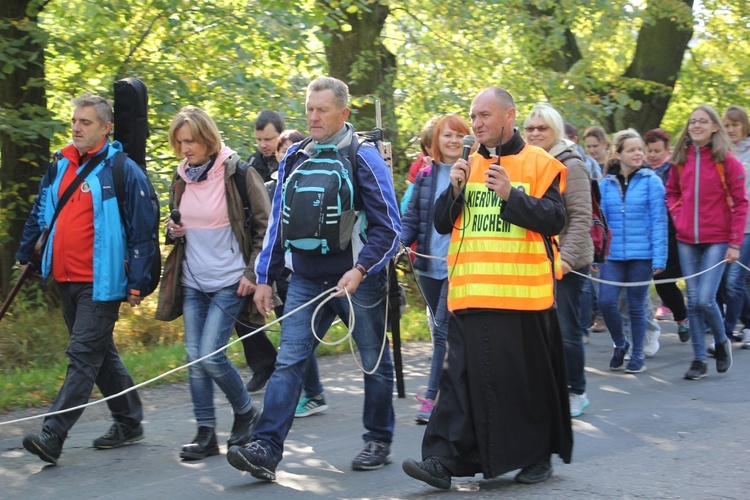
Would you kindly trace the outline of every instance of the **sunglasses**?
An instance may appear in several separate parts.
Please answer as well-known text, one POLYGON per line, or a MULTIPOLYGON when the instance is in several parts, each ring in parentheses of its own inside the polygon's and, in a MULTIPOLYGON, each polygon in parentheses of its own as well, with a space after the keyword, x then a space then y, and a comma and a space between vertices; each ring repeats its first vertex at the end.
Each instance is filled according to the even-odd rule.
POLYGON ((550 127, 546 125, 543 125, 539 126, 526 126, 524 130, 528 134, 532 133, 536 130, 537 130, 541 133, 543 133, 547 131, 550 127))

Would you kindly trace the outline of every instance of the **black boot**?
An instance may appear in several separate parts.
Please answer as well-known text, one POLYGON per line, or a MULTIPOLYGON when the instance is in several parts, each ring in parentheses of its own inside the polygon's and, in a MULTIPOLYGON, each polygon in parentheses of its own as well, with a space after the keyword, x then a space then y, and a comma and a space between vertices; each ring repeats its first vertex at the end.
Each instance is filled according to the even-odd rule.
POLYGON ((219 450, 215 430, 209 427, 202 426, 198 428, 198 432, 192 443, 183 445, 181 450, 180 457, 185 460, 200 460, 210 456, 219 455, 219 450))
POLYGON ((259 418, 261 413, 260 411, 251 406, 251 409, 247 412, 243 414, 235 414, 232 428, 227 443, 228 448, 232 446, 242 446, 250 441, 253 429, 259 418))

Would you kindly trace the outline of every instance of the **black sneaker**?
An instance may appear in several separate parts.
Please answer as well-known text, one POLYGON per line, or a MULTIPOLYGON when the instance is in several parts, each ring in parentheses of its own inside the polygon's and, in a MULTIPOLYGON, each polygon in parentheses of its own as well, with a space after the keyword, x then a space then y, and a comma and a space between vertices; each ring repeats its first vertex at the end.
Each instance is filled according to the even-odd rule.
POLYGON ((352 465, 352 470, 374 470, 382 468, 386 464, 391 463, 390 444, 379 441, 367 441, 364 448, 353 460, 352 465))
POLYGON ((239 470, 249 472, 253 477, 267 481, 276 481, 275 471, 279 461, 275 459, 269 447, 261 440, 250 442, 243 447, 237 446, 230 447, 227 453, 227 460, 232 467, 239 470))
POLYGON ((728 371, 732 366, 732 341, 728 338, 722 344, 716 344, 715 351, 715 355, 717 372, 724 373, 728 371))
POLYGON ((273 367, 269 370, 258 372, 254 372, 251 380, 247 383, 246 388, 250 394, 254 394, 263 390, 266 386, 268 381, 273 373, 274 369, 273 367))
POLYGON ((26 435, 23 439, 22 444, 27 451, 38 456, 44 461, 56 465, 57 461, 61 454, 63 441, 57 435, 50 431, 44 430, 39 434, 32 434, 26 435))
POLYGON ((610 370, 615 371, 620 371, 624 369, 625 365, 624 360, 627 353, 630 347, 630 343, 626 339, 625 347, 621 348, 615 347, 613 355, 610 362, 610 370))
POLYGON ((699 360, 694 360, 691 364, 690 369, 684 374, 684 379, 691 380, 697 380, 706 376, 707 372, 707 362, 699 360))
POLYGON ((526 484, 534 484, 548 480, 552 473, 552 467, 551 462, 548 458, 548 460, 524 467, 515 477, 515 482, 526 484))
POLYGON ((249 442, 252 436, 252 432, 262 412, 258 410, 255 407, 251 406, 250 410, 243 414, 235 414, 233 424, 230 435, 227 442, 227 447, 238 446, 242 446, 249 442))
POLYGON ((451 475, 437 459, 431 457, 421 462, 416 461, 412 459, 407 459, 402 463, 402 467, 405 473, 411 477, 424 482, 434 487, 447 490, 451 488, 451 475))
POLYGON ((93 446, 98 449, 109 449, 133 443, 143 439, 144 435, 143 427, 140 423, 135 427, 131 427, 123 423, 116 421, 104 435, 98 438, 93 441, 93 446))

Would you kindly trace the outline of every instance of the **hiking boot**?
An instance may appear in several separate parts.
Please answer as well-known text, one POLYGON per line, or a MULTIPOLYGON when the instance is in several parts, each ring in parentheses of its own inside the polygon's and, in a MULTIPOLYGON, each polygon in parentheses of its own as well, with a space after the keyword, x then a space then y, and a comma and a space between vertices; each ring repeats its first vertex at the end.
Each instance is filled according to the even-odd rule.
POLYGON ((706 376, 707 372, 707 362, 699 360, 694 360, 691 364, 690 369, 684 374, 684 379, 691 380, 697 380, 706 376))
POLYGON ((589 329, 593 332, 599 333, 607 331, 608 329, 602 317, 601 316, 597 316, 594 321, 592 325, 589 329))
POLYGON ((144 432, 141 423, 134 427, 129 426, 121 422, 115 421, 107 432, 102 436, 93 441, 94 448, 101 449, 110 449, 136 442, 144 438, 144 432))
POLYGON ((614 371, 618 371, 623 370, 624 366, 624 361, 626 353, 627 354, 630 347, 630 343, 626 341, 625 346, 622 348, 615 347, 613 355, 610 362, 610 370, 614 371))
POLYGON ((258 372, 254 372, 251 380, 247 383, 246 388, 250 394, 254 394, 259 392, 263 390, 266 386, 272 374, 273 374, 274 369, 273 367, 269 370, 258 372))
POLYGON ((237 470, 246 471, 256 478, 267 481, 276 481, 275 471, 279 461, 274 458, 270 447, 261 440, 257 440, 249 443, 244 446, 232 446, 227 453, 227 460, 229 464, 237 470))
POLYGON ((411 459, 406 459, 402 464, 403 471, 409 476, 413 478, 424 482, 434 487, 447 490, 451 488, 451 475, 439 461, 435 458, 430 457, 421 462, 411 459))
POLYGON ((651 357, 655 355, 658 351, 660 347, 659 339, 660 335, 660 331, 655 331, 647 330, 645 336, 645 341, 643 347, 643 354, 647 357, 651 357))
POLYGON ((192 443, 183 445, 180 454, 180 458, 184 460, 200 460, 212 456, 219 455, 219 449, 215 429, 210 427, 199 426, 197 434, 192 443))
POLYGON ((323 412, 328 408, 323 394, 310 398, 303 395, 300 399, 295 412, 295 418, 301 418, 323 412))
POLYGON ((742 333, 743 335, 742 346, 741 348, 747 350, 745 349, 750 349, 750 329, 743 329, 742 333))
POLYGON ((227 443, 227 447, 236 446, 242 446, 250 441, 253 429, 260 416, 261 412, 253 406, 251 406, 250 410, 243 414, 235 414, 232 428, 227 443))
POLYGON ((583 414, 584 410, 590 403, 585 392, 582 394, 569 393, 569 401, 570 413, 571 417, 578 417, 583 414))
POLYGON ((677 332, 681 342, 686 342, 690 339, 691 333, 690 335, 689 325, 687 320, 683 320, 682 322, 678 322, 678 328, 677 332))
POLYGON ((379 441, 366 441, 364 449, 352 460, 352 470, 376 470, 391 462, 392 457, 390 451, 390 444, 379 441))
POLYGON ((717 372, 724 373, 728 371, 732 366, 732 343, 729 338, 722 343, 716 345, 716 353, 715 355, 717 372))
POLYGON ((422 404, 420 409, 416 417, 416 422, 419 424, 426 424, 428 423, 435 405, 434 400, 424 398, 417 394, 416 399, 422 404))
POLYGON ((552 467, 550 459, 524 467, 515 477, 515 482, 526 484, 535 484, 546 480, 552 475, 552 467))
POLYGON ((646 368, 643 359, 632 358, 628 363, 625 369, 625 373, 633 374, 645 372, 646 368))
POLYGON ((28 434, 23 438, 22 443, 25 449, 31 453, 37 455, 43 461, 56 465, 57 461, 61 454, 63 442, 55 433, 44 429, 40 434, 28 434))

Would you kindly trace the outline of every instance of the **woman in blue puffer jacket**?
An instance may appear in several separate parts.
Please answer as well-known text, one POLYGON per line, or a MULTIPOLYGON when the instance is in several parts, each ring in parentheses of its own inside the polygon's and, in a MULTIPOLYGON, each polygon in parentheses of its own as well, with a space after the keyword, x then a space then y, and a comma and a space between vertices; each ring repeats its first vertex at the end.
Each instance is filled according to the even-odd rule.
MULTIPOLYGON (((646 282, 665 268, 667 256, 667 215, 665 201, 665 190, 662 180, 649 168, 643 168, 644 150, 642 138, 634 129, 626 129, 615 134, 605 176, 600 182, 602 198, 601 206, 613 234, 610 252, 606 263, 601 266, 600 279, 613 282, 646 282)), ((603 316, 615 346, 609 369, 616 371, 625 368, 626 373, 639 373, 645 370, 643 349, 646 325, 645 302, 649 285, 630 287, 601 283, 599 300, 603 316), (631 358, 626 367, 623 359, 631 346, 623 333, 622 319, 618 310, 618 299, 623 287, 626 291, 633 341, 631 358)))

